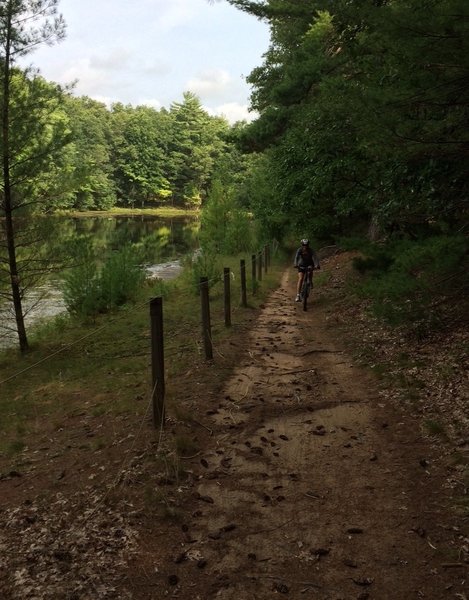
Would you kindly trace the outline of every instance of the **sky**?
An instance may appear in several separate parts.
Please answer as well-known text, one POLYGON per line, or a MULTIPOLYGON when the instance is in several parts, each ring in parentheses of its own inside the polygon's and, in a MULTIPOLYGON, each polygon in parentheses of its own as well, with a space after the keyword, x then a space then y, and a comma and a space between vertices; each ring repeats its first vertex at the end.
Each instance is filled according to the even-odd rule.
POLYGON ((248 111, 250 90, 245 78, 253 68, 262 64, 262 56, 269 44, 269 31, 267 25, 229 5, 225 0, 78 0, 59 0, 59 10, 67 24, 66 39, 55 45, 40 47, 27 57, 26 64, 35 66, 46 79, 64 85, 76 81, 74 95, 85 95, 109 105, 116 101, 135 106, 145 104, 158 109, 182 101, 183 91, 191 91, 199 97, 204 108, 212 115, 223 115, 231 122, 243 119, 252 120, 256 115, 248 111))

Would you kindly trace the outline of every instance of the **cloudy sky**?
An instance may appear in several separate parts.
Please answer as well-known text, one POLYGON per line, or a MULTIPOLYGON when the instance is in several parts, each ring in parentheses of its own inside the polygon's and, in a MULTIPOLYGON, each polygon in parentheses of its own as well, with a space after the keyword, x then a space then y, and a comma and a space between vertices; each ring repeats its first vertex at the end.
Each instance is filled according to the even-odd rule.
POLYGON ((248 112, 250 89, 245 80, 250 71, 261 63, 269 42, 269 33, 266 25, 227 4, 225 0, 210 2, 206 0, 60 0, 59 9, 67 22, 67 37, 60 44, 50 47, 41 47, 27 57, 27 62, 37 67, 46 79, 64 84, 77 80, 75 95, 86 95, 109 104, 118 101, 135 105, 146 104, 159 108, 181 100, 183 91, 189 90, 197 94, 205 108, 212 114, 223 114, 231 121, 254 118, 248 112))

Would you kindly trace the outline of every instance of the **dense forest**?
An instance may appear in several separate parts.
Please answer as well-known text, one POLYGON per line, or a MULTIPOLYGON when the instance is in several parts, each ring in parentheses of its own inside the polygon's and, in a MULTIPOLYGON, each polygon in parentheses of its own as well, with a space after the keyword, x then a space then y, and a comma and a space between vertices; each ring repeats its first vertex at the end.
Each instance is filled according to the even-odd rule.
POLYGON ((347 233, 367 223, 391 231, 397 230, 415 234, 424 230, 459 231, 467 207, 469 154, 469 4, 463 0, 333 0, 229 0, 232 4, 270 22, 272 42, 263 64, 251 73, 249 80, 253 87, 252 104, 261 117, 247 129, 244 136, 245 148, 265 151, 264 181, 276 181, 268 202, 260 195, 257 207, 267 221, 276 221, 278 214, 299 225, 309 218, 315 231, 322 236, 347 233))
MULTIPOLYGON (((196 96, 188 92, 168 109, 116 104, 110 107, 44 80, 37 71, 19 69, 17 58, 28 54, 36 45, 60 40, 65 35, 63 22, 57 14, 58 1, 2 2, 0 13, 0 100, 2 112, 1 151, 3 167, 1 208, 5 221, 3 272, 10 279, 15 306, 21 299, 15 254, 22 242, 13 236, 13 218, 48 213, 61 209, 84 210, 170 205, 205 209, 205 240, 230 241, 225 230, 226 215, 249 211, 259 225, 260 242, 309 236, 321 244, 339 243, 363 250, 365 257, 355 263, 360 270, 377 275, 371 290, 390 318, 419 318, 429 310, 428 291, 443 285, 449 299, 435 301, 443 310, 467 288, 467 197, 469 189, 469 5, 466 0, 265 0, 226 0, 231 4, 270 24, 271 42, 262 62, 247 78, 252 87, 251 106, 259 115, 252 123, 229 124, 224 118, 209 116, 196 96), (400 303, 412 298, 407 308, 400 303), (43 19, 42 29, 34 24, 43 19)), ((239 223, 232 229, 238 237, 245 226, 239 223)))
POLYGON ((262 63, 247 78, 253 87, 252 107, 259 112, 259 118, 241 131, 240 141, 244 150, 259 152, 262 158, 252 180, 250 198, 254 212, 270 235, 282 236, 288 231, 314 236, 319 240, 362 251, 354 265, 367 278, 359 292, 372 299, 375 313, 420 335, 463 322, 468 288, 467 204, 469 183, 469 4, 466 0, 228 0, 231 4, 270 24, 271 43, 262 63))
POLYGON ((45 80, 37 69, 20 67, 20 58, 32 52, 37 45, 59 42, 65 35, 65 23, 58 11, 58 0, 23 1, 17 2, 12 0, 0 4, 0 103, 2 123, 0 145, 3 168, 3 189, 7 189, 6 212, 10 203, 16 214, 53 212, 59 209, 86 210, 107 210, 114 206, 133 207, 150 207, 167 204, 178 207, 198 208, 206 197, 215 173, 229 170, 235 164, 238 172, 243 161, 233 142, 233 129, 225 118, 209 115, 196 95, 186 91, 181 101, 174 101, 169 108, 154 109, 148 106, 135 106, 116 103, 109 107, 88 97, 77 97, 73 92, 73 86, 63 87, 45 80))
MULTIPOLYGON (((114 206, 129 207, 151 207, 166 205, 197 208, 206 195, 214 172, 222 162, 222 157, 236 151, 229 141, 230 126, 224 118, 211 116, 203 109, 198 98, 189 92, 185 93, 182 101, 173 103, 170 108, 157 110, 150 107, 116 104, 110 107, 86 97, 76 97, 69 91, 61 89, 37 75, 17 71, 14 75, 12 120, 22 126, 18 136, 13 126, 12 136, 22 144, 14 152, 20 154, 26 150, 30 166, 38 162, 37 147, 45 148, 48 154, 47 165, 43 164, 33 187, 27 190, 30 201, 34 201, 38 212, 52 212, 59 209, 86 210, 107 210, 114 206), (40 110, 31 108, 37 104, 37 90, 41 91, 43 104, 40 110), (43 123, 42 131, 35 131, 34 121, 43 123), (27 141, 21 139, 21 131, 31 134, 27 141), (22 106, 15 99, 27 97, 22 106)), ((16 169, 12 176, 16 180, 16 169)))

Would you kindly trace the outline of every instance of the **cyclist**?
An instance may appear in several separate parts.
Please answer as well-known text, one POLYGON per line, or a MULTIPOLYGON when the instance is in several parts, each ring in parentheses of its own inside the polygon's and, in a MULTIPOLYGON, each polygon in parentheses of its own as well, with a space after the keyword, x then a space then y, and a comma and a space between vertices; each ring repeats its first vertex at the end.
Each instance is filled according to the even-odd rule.
MULTIPOLYGON (((295 300, 297 302, 301 302, 300 292, 302 287, 305 274, 309 266, 311 266, 315 269, 320 269, 320 264, 319 259, 314 250, 310 247, 308 239, 301 239, 301 245, 296 252, 294 262, 294 267, 298 269, 298 275, 297 292, 295 300)), ((311 287, 312 285, 312 270, 311 272, 311 287)))

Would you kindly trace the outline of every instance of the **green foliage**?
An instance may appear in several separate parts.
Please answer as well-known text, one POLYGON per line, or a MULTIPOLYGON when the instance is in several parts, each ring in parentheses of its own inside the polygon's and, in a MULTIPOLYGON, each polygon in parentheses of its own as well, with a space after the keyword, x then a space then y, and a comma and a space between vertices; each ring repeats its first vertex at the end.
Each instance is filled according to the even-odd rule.
POLYGON ((376 315, 395 325, 405 325, 419 335, 424 335, 429 329, 442 327, 451 315, 453 306, 456 300, 462 310, 466 291, 469 285, 467 264, 468 246, 467 240, 463 237, 440 236, 426 239, 422 241, 406 241, 391 242, 385 247, 370 247, 367 257, 355 260, 355 265, 360 273, 365 274, 365 279, 359 286, 360 293, 373 300, 372 309, 376 315))
POLYGON ((183 279, 188 281, 195 295, 200 294, 200 277, 206 277, 209 281, 210 286, 222 279, 223 268, 220 263, 220 255, 209 250, 205 250, 197 253, 192 256, 186 258, 183 262, 184 270, 183 275, 183 279))
POLYGON ((225 143, 223 137, 228 129, 228 125, 224 119, 211 117, 203 109, 199 99, 193 93, 185 92, 181 103, 172 103, 169 114, 171 135, 168 141, 168 163, 167 176, 173 196, 177 203, 195 207, 200 206, 210 185, 211 176, 215 169, 216 163, 225 150, 225 143))
POLYGON ((110 311, 133 299, 144 278, 144 274, 138 263, 138 255, 131 246, 125 246, 121 249, 110 254, 100 267, 96 262, 93 247, 88 238, 82 238, 76 241, 75 256, 76 266, 68 270, 63 277, 63 286, 64 300, 69 313, 84 317, 110 311))
POLYGON ((116 203, 116 186, 113 176, 113 168, 111 160, 110 135, 110 114, 105 105, 85 97, 81 98, 67 97, 65 108, 68 117, 73 141, 64 154, 64 162, 67 166, 64 173, 63 181, 67 184, 67 189, 51 205, 51 209, 64 208, 74 208, 80 210, 88 210, 92 209, 103 210, 111 208, 116 203))
POLYGON ((252 219, 245 209, 239 206, 231 189, 224 187, 220 181, 214 181, 207 200, 202 210, 201 225, 199 236, 201 247, 210 254, 222 253, 227 254, 237 254, 244 251, 250 251, 253 247, 253 232, 252 219))
POLYGON ((80 237, 73 241, 73 246, 69 250, 74 259, 75 263, 74 267, 66 271, 63 277, 63 289, 64 301, 68 311, 72 314, 83 316, 92 314, 99 311, 101 307, 98 280, 98 266, 95 260, 93 248, 89 238, 85 237, 80 237))
POLYGON ((139 287, 143 282, 144 278, 144 274, 138 262, 138 256, 131 246, 125 246, 120 250, 111 254, 102 267, 98 281, 101 294, 101 302, 104 310, 108 311, 120 306, 133 299, 139 287))
POLYGON ((228 0, 232 4, 269 22, 271 27, 271 45, 264 57, 264 62, 247 77, 253 87, 252 104, 261 116, 243 131, 241 140, 245 148, 257 151, 269 148, 263 176, 269 185, 262 188, 263 201, 256 201, 260 218, 275 227, 274 214, 285 227, 299 228, 304 220, 310 221, 314 232, 322 238, 359 232, 373 218, 383 233, 398 229, 408 235, 426 236, 459 230, 464 217, 468 191, 467 119, 469 56, 469 4, 463 0, 444 0, 370 3, 366 0, 315 0, 305 3, 288 0, 228 0))
POLYGON ((166 112, 159 112, 151 108, 142 106, 135 108, 116 105, 113 109, 111 117, 111 127, 113 132, 112 143, 112 149, 115 179, 121 204, 133 206, 137 202, 143 206, 145 202, 154 201, 166 201, 170 195, 169 183, 167 179, 167 159, 164 154, 168 143, 168 134, 169 118, 166 112))
MULTIPOLYGON (((13 190, 13 208, 26 214, 39 211, 66 188, 61 179, 64 165, 63 161, 64 149, 70 141, 67 118, 63 109, 64 99, 63 92, 60 87, 49 83, 36 74, 25 73, 14 69, 10 75, 8 139, 8 149, 10 162, 9 171, 10 184, 13 190)), ((7 149, 2 135, 0 142, 0 150, 4 153, 7 149)), ((4 107, 3 89, 0 84, 0 105, 4 107)))

